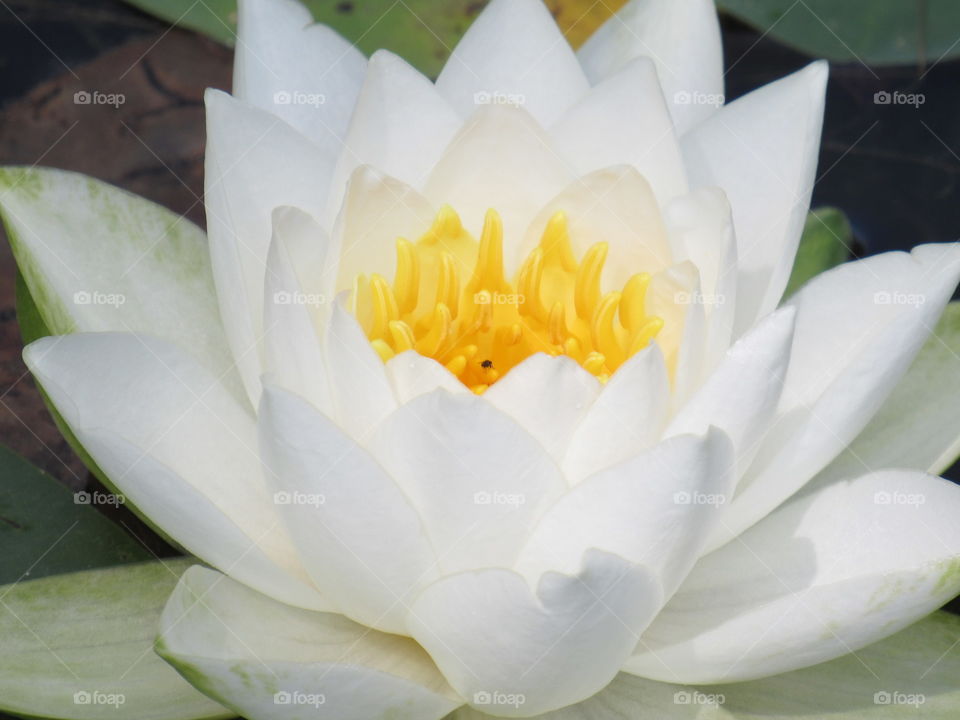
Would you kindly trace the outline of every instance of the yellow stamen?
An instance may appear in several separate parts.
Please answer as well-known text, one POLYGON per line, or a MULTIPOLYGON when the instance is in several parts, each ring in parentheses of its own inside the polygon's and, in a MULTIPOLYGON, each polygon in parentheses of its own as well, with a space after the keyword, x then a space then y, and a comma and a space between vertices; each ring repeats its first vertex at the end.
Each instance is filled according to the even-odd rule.
POLYGON ((494 209, 486 214, 479 242, 468 236, 455 210, 446 206, 439 211, 432 225, 416 243, 400 238, 396 242, 397 264, 392 287, 381 275, 357 276, 352 307, 378 355, 385 361, 410 349, 438 361, 478 395, 535 352, 570 356, 603 383, 633 354, 648 346, 664 326, 661 318, 646 314, 646 298, 651 279, 647 273, 633 274, 620 292, 601 293, 601 276, 608 252, 607 243, 598 241, 576 261, 565 214, 559 211, 550 218, 538 244, 526 258, 511 283, 504 269, 502 221, 494 209), (469 252, 475 256, 468 282, 461 283, 461 268, 467 267, 469 252))

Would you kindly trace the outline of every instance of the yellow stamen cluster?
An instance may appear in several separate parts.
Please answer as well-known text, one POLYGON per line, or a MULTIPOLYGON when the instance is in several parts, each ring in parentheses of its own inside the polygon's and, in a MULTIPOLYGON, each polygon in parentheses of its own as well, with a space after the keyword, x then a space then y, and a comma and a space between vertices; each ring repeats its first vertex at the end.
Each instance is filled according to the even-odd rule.
POLYGON ((528 356, 538 352, 571 357, 603 382, 630 356, 647 346, 663 327, 663 320, 645 313, 645 299, 651 276, 643 272, 632 276, 621 290, 602 294, 600 280, 608 249, 603 241, 591 246, 578 262, 573 253, 565 214, 559 212, 550 219, 539 243, 523 263, 513 283, 506 280, 503 264, 503 231, 501 219, 493 209, 487 212, 479 244, 465 231, 455 210, 444 206, 428 232, 415 243, 402 238, 397 240, 397 268, 392 285, 380 275, 357 276, 354 291, 355 313, 375 349, 384 361, 409 349, 438 361, 478 395, 528 356), (462 284, 460 270, 470 256, 476 256, 468 282, 462 284))

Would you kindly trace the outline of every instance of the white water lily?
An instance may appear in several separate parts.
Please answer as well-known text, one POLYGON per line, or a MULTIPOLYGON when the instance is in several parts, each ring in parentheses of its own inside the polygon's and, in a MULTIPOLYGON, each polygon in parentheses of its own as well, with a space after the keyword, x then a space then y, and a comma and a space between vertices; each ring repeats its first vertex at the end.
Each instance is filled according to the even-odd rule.
POLYGON ((25 360, 71 430, 109 480, 159 528, 205 564, 186 571, 163 613, 156 649, 197 688, 248 718, 438 719, 448 715, 580 718, 693 717, 669 684, 744 681, 822 663, 879 641, 930 613, 960 591, 960 490, 936 476, 957 452, 958 425, 913 414, 910 367, 960 279, 960 248, 934 244, 853 262, 818 276, 779 308, 810 201, 822 119, 827 68, 820 62, 722 107, 722 61, 716 16, 709 0, 633 0, 575 55, 539 0, 493 0, 460 42, 435 85, 390 52, 368 59, 290 0, 241 1, 234 95, 209 91, 206 199, 209 238, 180 218, 86 179, 57 171, 5 170, 0 200, 23 277, 53 335, 28 346, 25 360))

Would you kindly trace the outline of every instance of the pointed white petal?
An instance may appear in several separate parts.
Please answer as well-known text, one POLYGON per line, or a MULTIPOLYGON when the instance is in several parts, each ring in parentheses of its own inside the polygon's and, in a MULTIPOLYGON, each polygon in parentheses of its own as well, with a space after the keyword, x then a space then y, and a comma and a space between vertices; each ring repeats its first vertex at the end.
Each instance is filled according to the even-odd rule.
POLYGON ((451 393, 465 393, 470 391, 463 383, 447 369, 431 358, 424 357, 411 349, 392 358, 386 364, 387 372, 399 403, 403 405, 415 398, 439 388, 451 393))
POLYGON ((273 601, 213 571, 197 566, 185 572, 162 614, 156 651, 205 692, 251 720, 291 720, 312 716, 352 720, 440 720, 462 702, 447 685, 427 655, 411 640, 370 630, 339 615, 298 610, 273 601))
POLYGON ((589 89, 589 84, 574 53, 560 31, 546 6, 539 0, 493 0, 473 23, 458 44, 437 80, 437 88, 464 117, 469 117, 478 106, 504 101, 522 105, 544 126, 551 124, 589 89))
POLYGON ((715 6, 711 0, 632 0, 594 34, 579 51, 578 56, 590 81, 594 84, 612 75, 634 58, 644 56, 654 60, 678 133, 682 134, 707 118, 723 103, 724 81, 721 35, 715 6))
POLYGON ((692 187, 718 186, 726 192, 732 207, 738 247, 739 276, 735 335, 741 334, 777 305, 787 284, 807 214, 817 166, 828 70, 825 62, 819 61, 787 77, 756 90, 726 106, 681 139, 692 187))

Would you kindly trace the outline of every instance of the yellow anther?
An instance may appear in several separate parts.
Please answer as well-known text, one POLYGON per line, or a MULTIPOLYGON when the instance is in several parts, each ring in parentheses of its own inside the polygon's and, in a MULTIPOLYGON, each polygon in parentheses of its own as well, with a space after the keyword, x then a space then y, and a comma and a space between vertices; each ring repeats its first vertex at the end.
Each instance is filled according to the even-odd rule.
POLYGON ((631 343, 629 354, 632 355, 645 348, 664 326, 664 321, 659 317, 651 315, 637 331, 631 343))
POLYGON ((562 303, 556 302, 550 312, 548 324, 548 331, 550 342, 555 345, 563 345, 566 339, 567 333, 565 322, 565 310, 562 303))
POLYGON ((392 346, 398 354, 415 348, 416 340, 413 332, 409 326, 403 321, 393 321, 389 323, 389 329, 392 346))
POLYGON ((444 205, 439 211, 436 218, 435 225, 443 237, 455 237, 460 235, 463 231, 461 220, 456 211, 450 205, 444 205))
POLYGON ((605 262, 609 246, 603 241, 592 246, 585 255, 577 271, 575 283, 575 305, 577 316, 589 322, 592 317, 600 297, 600 282, 603 266, 605 262))
POLYGON ((433 320, 426 335, 417 341, 415 348, 417 352, 428 357, 432 357, 440 354, 441 349, 443 349, 451 335, 452 319, 449 309, 442 302, 434 308, 433 320))
POLYGON ((617 331, 614 326, 617 310, 622 296, 617 292, 610 292, 604 297, 596 311, 591 328, 591 332, 594 346, 598 349, 615 368, 624 360, 624 354, 617 336, 617 331))
POLYGON ((395 356, 394 350, 383 340, 379 339, 371 340, 371 345, 385 363, 395 356))
POLYGON ((457 355, 454 359, 447 363, 445 367, 455 376, 460 376, 466 368, 467 364, 467 358, 462 355, 457 355))
POLYGON ((457 318, 460 292, 459 283, 454 257, 449 253, 444 251, 440 256, 440 261, 438 267, 438 280, 435 304, 445 304, 449 309, 453 318, 457 318))
POLYGON ((399 319, 399 312, 396 300, 390 287, 384 278, 375 273, 371 278, 370 283, 372 294, 373 320, 371 336, 375 338, 382 338, 387 335, 389 322, 399 319))
POLYGON ((602 371, 606 362, 605 356, 601 353, 593 351, 588 354, 583 363, 583 367, 592 374, 596 375, 602 371))
POLYGON ((476 293, 482 290, 497 292, 504 290, 506 284, 504 279, 503 262, 503 231, 502 222, 498 213, 492 209, 487 211, 479 244, 478 257, 473 276, 467 287, 469 292, 476 293))
POLYGON ((545 324, 549 318, 548 312, 542 301, 541 292, 541 286, 543 275, 544 255, 542 249, 538 247, 528 256, 521 270, 518 282, 518 292, 523 301, 519 304, 520 314, 535 318, 545 324))
POLYGON ((583 359, 582 354, 582 350, 579 341, 573 337, 568 337, 564 342, 564 354, 581 363, 583 359))
POLYGON ((571 247, 566 214, 560 210, 552 216, 541 239, 540 246, 543 250, 546 263, 558 265, 568 272, 575 272, 577 268, 577 263, 571 247))
POLYGON ((485 384, 477 384, 470 388, 475 394, 480 395, 484 393, 488 388, 489 386, 485 384))
POLYGON ((408 314, 415 310, 418 302, 420 283, 420 271, 419 260, 416 249, 413 244, 403 238, 399 238, 396 245, 397 253, 397 266, 393 288, 398 308, 400 314, 408 314))
POLYGON ((636 331, 645 319, 645 304, 646 296, 652 277, 646 273, 640 273, 632 276, 625 285, 622 295, 619 311, 620 321, 625 328, 632 332, 636 331))

